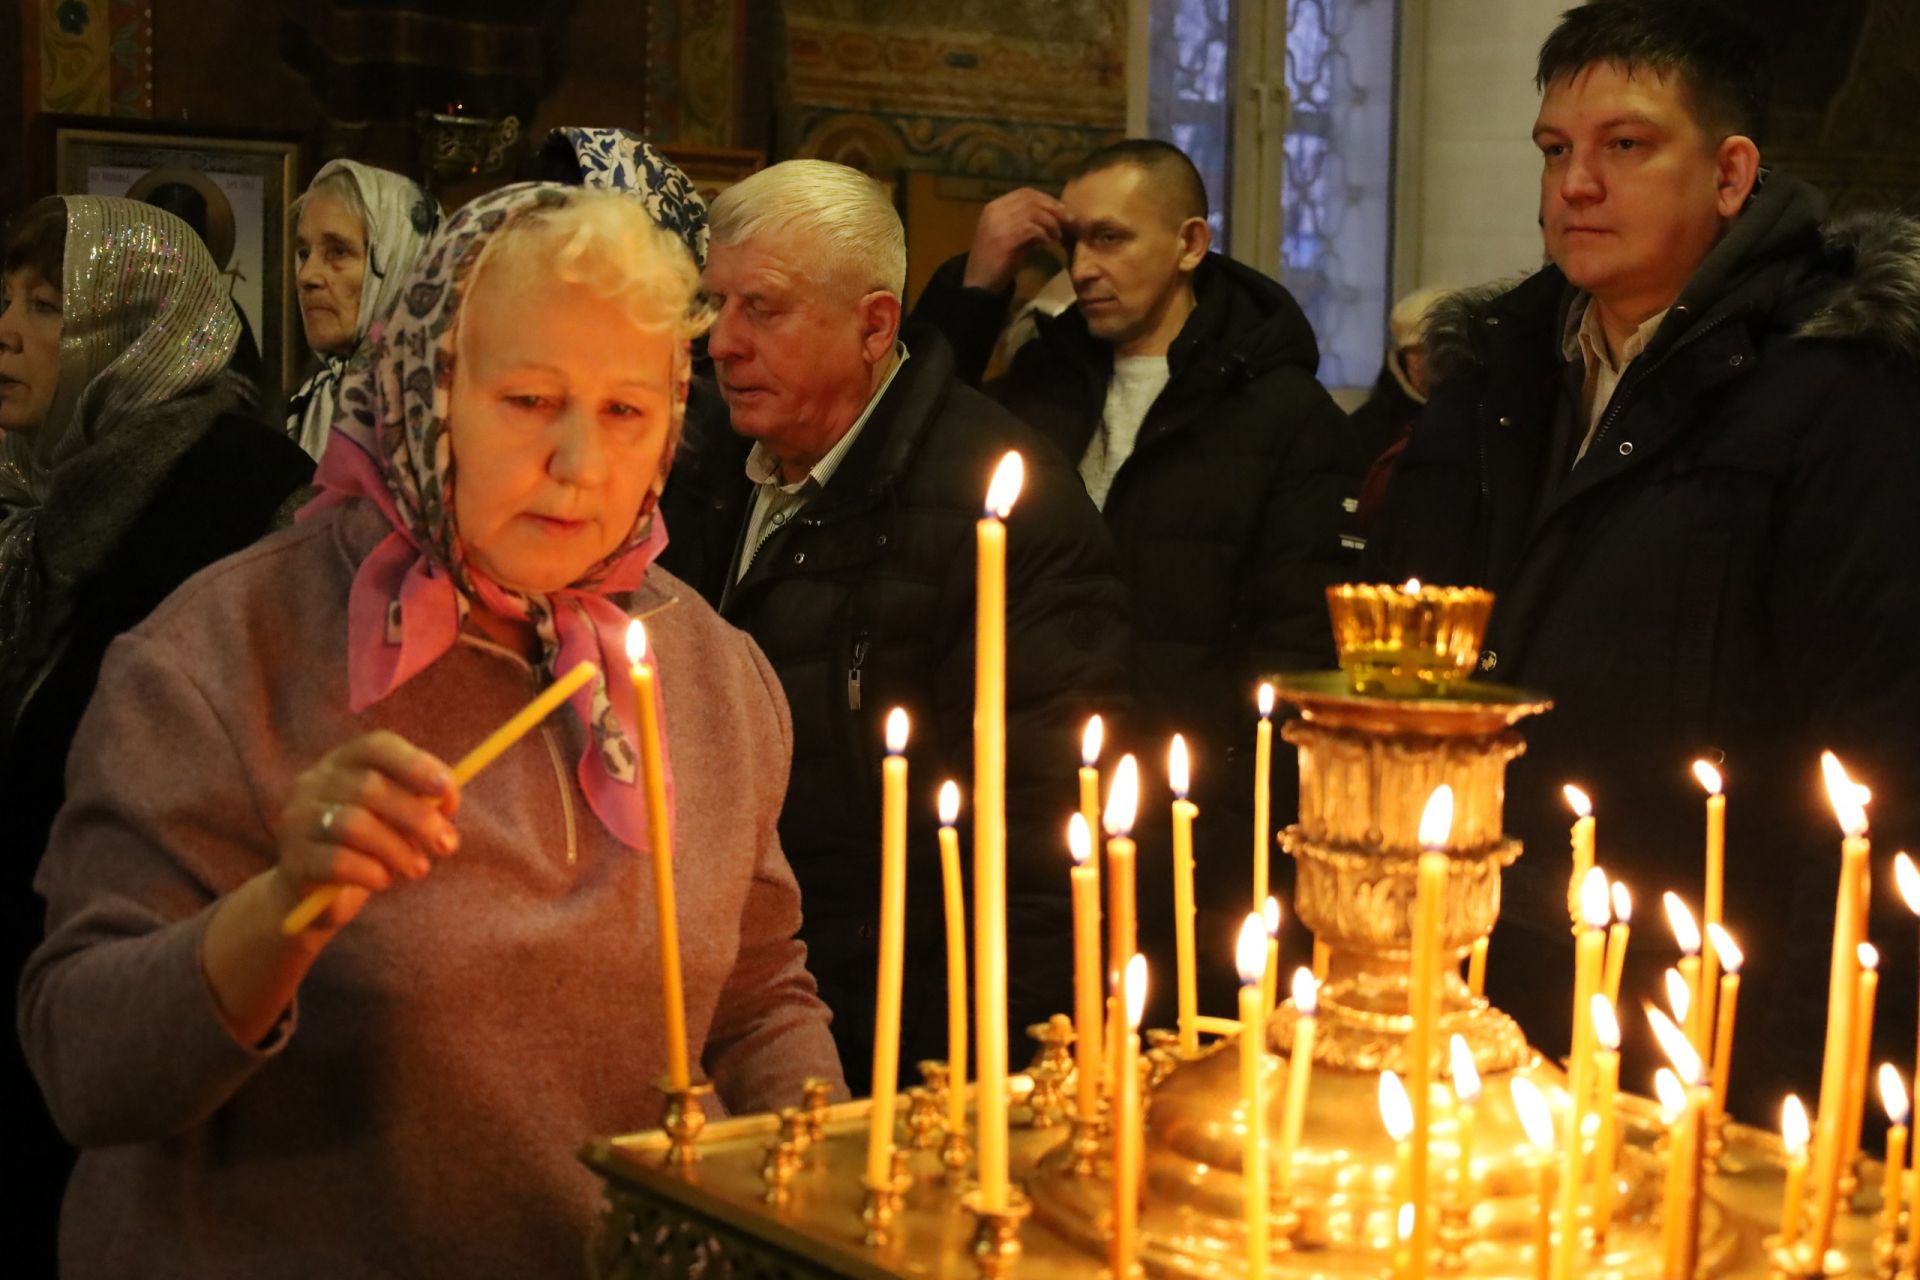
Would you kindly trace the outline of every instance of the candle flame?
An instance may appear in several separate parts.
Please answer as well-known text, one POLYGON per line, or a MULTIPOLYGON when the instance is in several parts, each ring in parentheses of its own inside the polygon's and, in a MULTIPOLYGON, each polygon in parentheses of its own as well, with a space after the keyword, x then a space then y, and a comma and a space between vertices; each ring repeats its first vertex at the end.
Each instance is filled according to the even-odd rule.
POLYGON ((996 468, 986 496, 985 509, 989 516, 1002 520, 1007 518, 1021 490, 1024 477, 1024 462, 1019 452, 1008 452, 996 468))
POLYGON ((1590 798, 1584 790, 1574 784, 1564 784, 1563 795, 1566 801, 1578 818, 1591 817, 1593 810, 1590 798))
POLYGON ((1319 984, 1309 967, 1301 966, 1296 969, 1291 981, 1291 993, 1299 1018, 1309 1018, 1317 1016, 1317 1003, 1319 984))
POLYGON ((1591 1021, 1596 1039, 1605 1050, 1618 1051, 1621 1041, 1621 1033, 1614 1005, 1604 993, 1596 993, 1591 997, 1590 1006, 1591 1021))
POLYGON ((1449 1059, 1450 1071, 1456 1095, 1463 1103, 1471 1104, 1477 1101, 1481 1093, 1482 1082, 1464 1036, 1456 1032, 1449 1038, 1449 1059))
POLYGON ((1415 1226, 1415 1209, 1413 1203, 1402 1203, 1399 1207, 1396 1217, 1396 1227, 1397 1237, 1400 1242, 1404 1243, 1410 1240, 1415 1226))
POLYGON ((1707 936, 1722 969, 1729 974, 1738 974, 1744 962, 1744 954, 1729 931, 1717 923, 1709 923, 1706 927, 1707 936))
POLYGON ((1378 1103, 1383 1124, 1388 1134, 1396 1143, 1406 1141, 1412 1133, 1414 1119, 1410 1098, 1401 1079, 1392 1070, 1383 1070, 1380 1075, 1378 1089, 1378 1103))
POLYGON ((889 755, 899 755, 904 752, 908 738, 909 726, 908 716, 903 708, 895 707, 890 711, 886 723, 885 734, 886 750, 889 755))
POLYGON ((636 618, 630 622, 625 639, 625 648, 630 665, 637 667, 643 663, 647 647, 646 631, 643 623, 636 618))
POLYGON ((1614 916, 1617 922, 1624 925, 1630 924, 1632 913, 1632 897, 1624 882, 1616 881, 1611 885, 1611 894, 1614 916))
POLYGON ((1263 720, 1270 717, 1273 711, 1275 703, 1275 690, 1273 684, 1264 682, 1258 687, 1256 700, 1258 713, 1263 720))
POLYGON ((1692 769, 1696 778, 1708 793, 1716 796, 1722 794, 1723 782, 1720 772, 1708 761, 1701 759, 1693 762, 1692 769))
POLYGON ((1661 1110, 1663 1122, 1670 1125, 1677 1121, 1686 1108, 1686 1090, 1674 1070, 1668 1067, 1660 1067, 1655 1074, 1655 1094, 1661 1110))
POLYGON ((1697 955, 1701 947, 1701 934, 1695 918, 1687 904, 1674 892, 1668 891, 1663 894, 1662 901, 1671 930, 1679 947, 1684 954, 1690 956, 1697 955))
POLYGON ((1111 837, 1121 837, 1130 834, 1136 815, 1138 796, 1138 767, 1134 755, 1128 754, 1123 756, 1113 774, 1103 821, 1106 833, 1111 837))
POLYGON ((1582 922, 1589 929, 1604 929, 1609 922, 1609 881, 1603 870, 1596 866, 1588 869, 1580 887, 1580 902, 1582 922))
POLYGON ((1695 1085, 1701 1081, 1702 1064, 1699 1055, 1686 1036, 1666 1014, 1652 1005, 1646 1005, 1645 1012, 1657 1040, 1683 1082, 1695 1085))
POLYGON ((1135 953, 1128 962, 1125 973, 1124 991, 1128 1031, 1137 1033, 1143 1014, 1147 991, 1147 968, 1145 956, 1135 953))
POLYGON ((1877 1076, 1878 1091, 1885 1111, 1891 1124, 1902 1125, 1906 1123, 1909 1113, 1909 1098, 1899 1071, 1892 1062, 1884 1062, 1879 1068, 1877 1076))
POLYGON ((1781 1133, 1786 1152, 1791 1158, 1805 1156, 1810 1140, 1810 1123, 1805 1105, 1797 1095, 1789 1094, 1783 1102, 1781 1116, 1781 1133))
POLYGON ((1667 996, 1674 1020, 1683 1024, 1687 1021, 1691 1006, 1692 993, 1688 983, 1677 969, 1669 967, 1664 974, 1664 983, 1667 996))
POLYGON ((1092 768, 1097 764, 1104 744, 1104 728, 1102 716, 1095 714, 1088 719, 1083 734, 1081 748, 1081 758, 1083 767, 1092 768))
POLYGON ((1189 788, 1189 763, 1187 746, 1182 735, 1175 734, 1170 745, 1168 771, 1170 787, 1177 798, 1186 799, 1189 788))
POLYGON ((1260 983, 1266 967, 1267 935, 1262 920, 1257 913, 1249 913, 1245 918, 1237 938, 1235 953, 1237 970, 1243 987, 1260 983))
POLYGON ((1277 938, 1281 925, 1281 914, 1279 905, 1275 896, 1269 895, 1264 902, 1260 912, 1266 936, 1270 939, 1277 938))
POLYGON ((1896 854, 1894 861, 1896 883, 1899 893, 1911 912, 1920 915, 1920 868, 1916 868, 1914 861, 1905 851, 1896 854))
POLYGON ((960 802, 959 790, 955 782, 947 779, 942 785, 938 794, 937 808, 940 825, 950 827, 954 825, 957 819, 960 802))
POLYGON ((1403 594, 1417 596, 1422 591, 1422 584, 1417 577, 1410 577, 1401 589, 1403 594))
POLYGON ((1850 838, 1858 838, 1867 834, 1868 824, 1864 806, 1866 798, 1865 789, 1854 783, 1837 757, 1830 751, 1822 752, 1821 763, 1829 799, 1844 834, 1850 838))
POLYGON ((1510 1093, 1520 1122, 1530 1144, 1539 1157, 1551 1156, 1555 1149, 1554 1126, 1550 1106, 1537 1085, 1530 1077, 1517 1075, 1511 1078, 1510 1093))
POLYGON ((1857 947, 1856 955, 1859 966, 1864 970, 1876 970, 1879 962, 1879 951, 1872 943, 1861 942, 1857 947))
POLYGON ((1067 833, 1067 841, 1070 854, 1077 866, 1086 866, 1092 855, 1092 836, 1085 819, 1084 815, 1076 812, 1069 819, 1067 833))
POLYGON ((1454 797, 1450 785, 1442 784, 1434 789, 1426 803, 1418 829, 1418 838, 1423 849, 1430 851, 1444 851, 1452 829, 1454 813, 1454 797))

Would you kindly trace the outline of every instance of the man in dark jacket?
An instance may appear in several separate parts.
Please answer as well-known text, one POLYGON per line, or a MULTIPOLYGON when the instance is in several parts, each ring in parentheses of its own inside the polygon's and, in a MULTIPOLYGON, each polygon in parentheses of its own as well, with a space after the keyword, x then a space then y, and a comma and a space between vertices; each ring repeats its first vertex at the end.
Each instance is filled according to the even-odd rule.
POLYGON ((944 939, 933 798, 943 777, 969 783, 974 705, 975 529, 993 470, 1008 449, 1024 454, 1027 481, 1008 521, 1007 769, 1009 989, 1014 1063, 1026 1061, 1025 1025, 1070 1008, 1072 961, 1065 822, 1074 805, 1078 733, 1087 714, 1122 710, 1128 640, 1124 598, 1098 515, 1057 453, 983 396, 955 381, 950 351, 936 333, 898 332, 905 249, 899 222, 880 187, 852 169, 821 161, 786 161, 733 187, 714 203, 706 284, 720 310, 708 344, 733 431, 690 425, 690 439, 663 501, 672 541, 662 563, 696 587, 760 644, 780 677, 791 708, 796 748, 780 836, 805 895, 802 932, 852 1088, 863 1093, 870 1079, 877 962, 882 731, 889 708, 902 705, 911 716, 907 954, 901 1055, 906 1063, 945 1056, 944 939))
MULTIPOLYGON (((1541 50, 1542 219, 1551 265, 1505 293, 1452 299, 1428 336, 1438 387, 1400 462, 1372 551, 1382 576, 1490 586, 1498 595, 1480 665, 1485 676, 1550 692, 1558 707, 1528 728, 1529 750, 1509 777, 1508 825, 1532 850, 1509 873, 1488 988, 1547 1050, 1565 1048, 1570 974, 1563 781, 1584 785, 1597 805, 1603 866, 1630 884, 1642 911, 1626 990, 1638 1001, 1672 957, 1656 908, 1663 889, 1702 899, 1701 794, 1687 767, 1696 756, 1720 763, 1729 785, 1726 919, 1748 956, 1733 1090, 1747 1120, 1763 1121, 1790 1087, 1809 1097, 1819 1073, 1839 831, 1818 786, 1818 751, 1831 747, 1872 790, 1876 846, 1888 854, 1917 833, 1912 807, 1920 793, 1920 675, 1912 654, 1920 626, 1920 362, 1920 227, 1894 215, 1830 225, 1817 191, 1760 166, 1753 135, 1765 107, 1759 45, 1711 7, 1605 0, 1570 11, 1541 50)), ((1910 945, 1888 947, 1878 1030, 1899 1061, 1912 1051, 1910 945)), ((1874 905, 1904 917, 1878 869, 1874 905)))
MULTIPOLYGON (((1342 535, 1364 462, 1343 413, 1316 380, 1318 348, 1307 319, 1284 287, 1256 271, 1209 251, 1206 192, 1189 158, 1166 143, 1131 139, 1094 154, 1069 179, 1059 200, 1032 189, 1012 192, 984 210, 969 256, 944 265, 915 312, 951 337, 966 375, 980 376, 1020 257, 1036 240, 1057 239, 1066 245, 1078 303, 1058 317, 1046 318, 989 392, 1073 460, 1107 520, 1132 599, 1139 649, 1133 684, 1141 703, 1140 742, 1162 768, 1170 734, 1183 733, 1195 751, 1202 1007, 1232 1008, 1234 936, 1251 904, 1251 752, 1256 684, 1268 673, 1332 664, 1324 586, 1352 575, 1357 544, 1342 535)), ((1275 827, 1291 820, 1295 769, 1283 746, 1273 773, 1275 827)), ((1142 909, 1142 933, 1165 941, 1171 912, 1142 909)), ((1271 831, 1258 844, 1272 856, 1271 831)))

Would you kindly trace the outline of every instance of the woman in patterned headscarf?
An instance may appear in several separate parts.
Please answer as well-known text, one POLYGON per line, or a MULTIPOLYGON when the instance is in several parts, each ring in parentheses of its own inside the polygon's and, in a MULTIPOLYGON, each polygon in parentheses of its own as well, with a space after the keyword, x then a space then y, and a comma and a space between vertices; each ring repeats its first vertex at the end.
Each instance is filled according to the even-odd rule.
POLYGON ((349 360, 364 344, 374 321, 391 307, 441 217, 436 203, 412 180, 397 173, 342 159, 326 163, 288 212, 295 229, 295 283, 306 341, 323 366, 288 399, 287 432, 316 460, 324 453, 337 408, 337 395, 349 360))
POLYGON ((617 128, 566 126, 552 130, 535 159, 538 179, 619 192, 637 200, 656 224, 676 235, 687 248, 698 268, 704 268, 708 245, 708 206, 687 173, 633 131, 617 128))
POLYGON ((317 502, 296 526, 198 580, 114 650, 75 754, 71 802, 39 877, 51 929, 23 979, 22 1039, 59 1123, 84 1148, 62 1219, 66 1275, 574 1275, 600 1195, 573 1152, 586 1137, 657 1123, 666 1059, 652 858, 660 847, 636 784, 636 708, 623 645, 629 615, 645 617, 667 762, 688 1042, 726 1110, 797 1102, 806 1075, 840 1078, 825 1014, 801 959, 798 891, 775 836, 791 734, 777 681, 757 648, 651 562, 667 536, 653 505, 680 430, 690 338, 702 325, 691 261, 627 199, 529 183, 479 198, 448 219, 347 379, 317 502), (462 789, 446 766, 582 658, 606 673, 462 789), (287 938, 281 922, 311 888, 346 886, 315 928, 287 938))
MULTIPOLYGON (((226 286, 201 242, 179 219, 152 206, 126 199, 72 196, 39 202, 21 216, 5 239, 0 315, 0 613, 0 795, 6 796, 4 983, 9 994, 43 922, 29 883, 61 799, 67 753, 110 641, 139 622, 189 575, 265 534, 282 502, 310 479, 311 460, 255 417, 258 391, 230 365, 241 326, 226 286)), ((6 1057, 8 1132, 28 1177, 16 1218, 44 1244, 44 1268, 28 1239, 9 1253, 25 1272, 50 1272, 52 1236, 68 1155, 29 1084, 17 1048, 6 1057)))

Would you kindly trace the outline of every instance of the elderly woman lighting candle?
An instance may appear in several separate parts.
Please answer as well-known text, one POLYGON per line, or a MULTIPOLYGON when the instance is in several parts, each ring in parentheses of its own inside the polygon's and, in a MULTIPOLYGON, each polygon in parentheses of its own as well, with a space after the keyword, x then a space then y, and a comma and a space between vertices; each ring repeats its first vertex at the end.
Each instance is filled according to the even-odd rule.
POLYGON ((340 395, 345 408, 320 476, 324 496, 299 525, 202 574, 112 650, 76 750, 71 797, 39 875, 51 929, 23 981, 22 1037, 58 1122, 83 1151, 63 1213, 66 1275, 342 1275, 365 1271, 572 1275, 601 1198, 573 1152, 587 1136, 655 1124, 666 1057, 651 867, 657 841, 638 784, 635 701, 620 672, 629 613, 646 618, 665 751, 690 1051, 728 1110, 796 1101, 805 1076, 840 1074, 798 943, 799 897, 774 833, 787 775, 788 723, 772 672, 754 647, 650 563, 666 532, 651 512, 681 421, 697 283, 686 252, 623 197, 523 184, 478 198, 445 225, 340 395), (461 790, 446 767, 554 677, 585 659, 607 671, 461 790), (346 886, 313 929, 285 937, 280 920, 309 887, 346 886))

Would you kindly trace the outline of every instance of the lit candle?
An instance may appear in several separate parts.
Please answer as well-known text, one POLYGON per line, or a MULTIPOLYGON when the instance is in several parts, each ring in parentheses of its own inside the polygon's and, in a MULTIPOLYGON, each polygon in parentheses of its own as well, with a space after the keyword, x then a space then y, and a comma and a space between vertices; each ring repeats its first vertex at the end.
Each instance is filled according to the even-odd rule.
POLYGON ((1068 842, 1074 865, 1070 873, 1074 923, 1077 1086, 1077 1107, 1083 1120, 1091 1120, 1097 1112, 1102 1057, 1101 966, 1099 931, 1100 912, 1096 861, 1092 856, 1092 836, 1083 814, 1075 813, 1069 821, 1068 842))
POLYGON ((1272 684, 1263 682, 1257 690, 1257 708, 1259 715, 1256 731, 1256 750, 1254 767, 1253 864, 1253 901, 1256 911, 1269 894, 1270 785, 1272 746, 1272 713, 1274 708, 1275 692, 1272 684))
POLYGON ((1711 1066, 1714 1116, 1724 1115, 1728 1086, 1743 953, 1727 930, 1718 923, 1710 923, 1706 928, 1711 951, 1723 972, 1720 978, 1711 1066))
POLYGON ((892 708, 886 723, 886 756, 883 763, 881 898, 879 928, 879 965, 876 1003, 867 1177, 870 1187, 888 1184, 894 1139, 903 968, 907 762, 904 756, 909 722, 903 708, 892 708))
MULTIPOLYGON (((1896 853, 1894 861, 1896 885, 1903 901, 1911 913, 1920 916, 1920 869, 1905 851, 1896 853)), ((1920 1040, 1917 1040, 1913 1068, 1916 1080, 1920 1080, 1920 1040)), ((1917 1225, 1912 1234, 1916 1241, 1920 1241, 1920 1216, 1913 1219, 1917 1225)), ((1920 1143, 1915 1143, 1916 1148, 1920 1150, 1920 1143)))
POLYGON ((1783 1145, 1787 1159, 1787 1170, 1779 1232, 1779 1244, 1790 1252, 1798 1242, 1802 1224, 1805 1186, 1809 1164, 1809 1121, 1804 1105, 1797 1095, 1789 1095, 1783 1104, 1781 1127, 1783 1145))
POLYGON ((1847 1105, 1844 1117, 1842 1157, 1839 1167, 1843 1172, 1854 1167, 1859 1155, 1871 1050, 1871 1037, 1878 982, 1878 951, 1872 944, 1862 942, 1856 948, 1858 972, 1856 981, 1854 1039, 1851 1047, 1847 1081, 1847 1105))
POLYGON ((1563 787, 1563 795, 1576 817, 1570 835, 1572 869, 1568 891, 1568 908, 1577 930, 1581 919, 1579 895, 1589 869, 1594 865, 1595 829, 1591 800, 1581 787, 1566 783, 1563 787))
POLYGON ((1007 532, 1005 524, 1023 481, 1023 463, 1018 453, 1008 453, 999 464, 987 494, 985 515, 977 524, 976 617, 976 681, 974 723, 974 834, 976 1073, 976 1125, 978 1133, 978 1175, 982 1209, 990 1213, 1005 1213, 1009 1202, 1008 1155, 1005 786, 1005 569, 1007 532))
MULTIPOLYGON (((1115 964, 1137 952, 1136 885, 1136 845, 1129 836, 1137 813, 1138 772, 1136 759, 1130 754, 1123 756, 1112 776, 1103 822, 1107 837, 1108 953, 1115 964)), ((1108 1018, 1110 1034, 1115 1042, 1109 1049, 1109 1099, 1117 1096, 1120 1048, 1118 1042, 1124 1039, 1121 974, 1116 971, 1108 1018)))
MULTIPOLYGON (((1695 760, 1692 766, 1694 775, 1706 791, 1705 863, 1702 916, 1703 929, 1723 925, 1725 824, 1725 801, 1721 774, 1706 760, 1695 760)), ((1703 952, 1695 1013, 1699 1035, 1697 1044, 1705 1055, 1715 1028, 1718 981, 1718 957, 1710 949, 1703 952)))
POLYGON ((1554 1127, 1550 1106, 1538 1087, 1528 1076, 1516 1075, 1511 1078, 1510 1089, 1516 1112, 1533 1154, 1534 1171, 1538 1187, 1538 1200, 1533 1239, 1536 1280, 1548 1280, 1552 1250, 1553 1193, 1550 1175, 1555 1151, 1554 1127))
POLYGON ((1382 1124, 1395 1146, 1395 1171, 1390 1201, 1395 1207, 1412 1202, 1413 1137, 1415 1126, 1413 1107, 1407 1088, 1398 1076, 1390 1070, 1380 1072, 1377 1095, 1382 1124))
POLYGON ((1610 894, 1613 908, 1614 922, 1608 929, 1604 967, 1603 992, 1611 1003, 1618 1006, 1625 954, 1629 938, 1632 909, 1631 895, 1624 883, 1616 881, 1612 884, 1610 894))
POLYGON ((1828 1020, 1818 1112, 1812 1186, 1815 1199, 1812 1257, 1822 1260, 1831 1243, 1837 1200, 1847 1095, 1846 1077, 1853 1050, 1858 946, 1866 909, 1864 873, 1870 852, 1864 798, 1831 751, 1822 754, 1822 766, 1829 795, 1844 834, 1829 981, 1828 1020))
POLYGON ((1291 1197, 1294 1175, 1294 1162, 1302 1130, 1316 1035, 1318 983, 1308 968, 1298 968, 1293 976, 1292 991, 1297 1017, 1289 1061, 1278 1167, 1279 1191, 1283 1200, 1291 1197))
POLYGON ((1259 988, 1265 970, 1266 934, 1260 917, 1249 914, 1242 925, 1236 949, 1236 961, 1241 983, 1239 994, 1240 1019, 1239 1054, 1241 1093, 1246 1126, 1243 1141, 1243 1180, 1245 1191, 1246 1275, 1254 1280, 1266 1275, 1269 1247, 1264 1070, 1266 1005, 1259 988))
POLYGON ((1276 1003, 1278 952, 1278 940, 1281 924, 1281 914, 1277 899, 1269 894, 1262 905, 1260 913, 1266 938, 1265 966, 1260 983, 1263 1006, 1271 1013, 1276 1003))
POLYGON ((1616 1193, 1614 1172, 1617 1153, 1617 1096, 1620 1062, 1620 1031, 1614 1006, 1604 994, 1595 994, 1590 1001, 1590 1013, 1596 1050, 1594 1055, 1596 1067, 1595 1110, 1599 1124, 1595 1147, 1595 1163, 1592 1201, 1595 1253, 1603 1253, 1616 1193))
POLYGON ((1098 830, 1100 821, 1099 779, 1098 762, 1104 745, 1104 728, 1102 716, 1095 714, 1089 718, 1083 731, 1081 747, 1081 766, 1078 772, 1079 794, 1079 810, 1087 823, 1090 831, 1098 830))
MULTIPOLYGON (((582 661, 548 687, 453 766, 450 770, 454 787, 462 787, 600 672, 599 666, 591 661, 582 661)), ((336 900, 343 886, 330 884, 314 887, 283 920, 281 927, 284 936, 293 937, 312 925, 336 900)))
POLYGON ((1192 824, 1198 808, 1189 801, 1189 760, 1183 736, 1175 734, 1169 751, 1169 778, 1174 797, 1171 808, 1173 839, 1174 909, 1176 932, 1178 1029, 1180 1052, 1186 1057, 1198 1056, 1196 964, 1195 949, 1194 861, 1192 847, 1192 824))
POLYGON ((662 968, 661 977, 668 1047, 670 1085, 682 1092, 690 1086, 690 1071, 672 859, 672 822, 665 791, 665 772, 661 757, 662 739, 658 723, 654 662, 648 659, 646 629, 637 619, 627 628, 626 647, 636 704, 639 754, 648 818, 662 968))
POLYGON ((1114 1280, 1126 1280, 1136 1272, 1137 1228, 1143 1146, 1138 1033, 1146 995, 1145 957, 1135 954, 1128 960, 1123 979, 1124 1020, 1118 1062, 1118 1104, 1114 1111, 1113 1216, 1114 1225, 1110 1262, 1114 1280))
POLYGON ((1884 1167, 1880 1229, 1889 1257, 1896 1239, 1901 1205, 1901 1177, 1905 1164, 1909 1107, 1908 1095, 1898 1070, 1890 1063, 1882 1063, 1878 1073, 1878 1090, 1889 1122, 1884 1167))
POLYGON ((1580 1240, 1579 1222, 1582 1125, 1590 1107, 1595 1064, 1593 1058, 1592 997, 1599 991, 1601 962, 1609 911, 1609 882, 1600 867, 1588 867, 1580 894, 1581 926, 1576 936, 1576 963, 1570 1062, 1571 1068, 1569 1126, 1559 1191, 1560 1232, 1555 1250, 1553 1275, 1558 1280, 1572 1276, 1574 1255, 1580 1240))
POLYGON ((1464 1036, 1456 1033, 1449 1037, 1449 1064, 1455 1099, 1457 1161, 1455 1181, 1456 1203, 1470 1216, 1473 1200, 1472 1154, 1476 1116, 1476 1105, 1481 1092, 1481 1079, 1464 1036))
POLYGON ((1467 984, 1472 995, 1477 998, 1484 998, 1485 988, 1486 965, 1489 943, 1488 936, 1482 936, 1473 940, 1470 948, 1467 975, 1467 984))
POLYGON ((1452 830, 1454 811, 1452 788, 1444 784, 1434 790, 1425 807, 1418 833, 1423 850, 1418 863, 1410 980, 1412 1031, 1408 1043, 1408 1084, 1413 1106, 1414 1136, 1408 1198, 1415 1208, 1414 1230, 1408 1258, 1408 1276, 1415 1280, 1425 1275, 1432 1234, 1432 1215, 1428 1192, 1428 1153, 1431 1131, 1431 1083, 1438 1024, 1441 914, 1450 862, 1445 850, 1452 830))
POLYGON ((1676 967, 1688 990, 1687 1012, 1676 1011, 1675 1016, 1697 1052, 1704 1058, 1706 1050, 1707 1030, 1698 1025, 1701 1008, 1702 965, 1701 960, 1702 937, 1694 915, 1684 901, 1676 894, 1670 891, 1663 894, 1663 905, 1671 930, 1682 955, 1676 967))
POLYGON ((950 779, 942 784, 938 798, 938 840, 941 857, 946 938, 949 1059, 948 1128, 952 1134, 965 1134, 966 1124, 968 1022, 964 900, 956 824, 960 801, 958 786, 950 779))
POLYGON ((1687 1280, 1678 1272, 1680 1247, 1677 1241, 1682 1229, 1682 1168, 1685 1157, 1681 1127, 1687 1104, 1685 1088, 1671 1067, 1661 1067, 1656 1071, 1654 1095, 1659 1105, 1661 1122, 1667 1129, 1666 1165, 1662 1183, 1661 1236, 1661 1275, 1664 1280, 1687 1280))
MULTIPOLYGON (((1656 1008, 1649 1006, 1646 1013, 1653 1032, 1673 1067, 1670 1077, 1682 1085, 1670 1138, 1667 1176, 1668 1280, 1693 1280, 1697 1270, 1700 1207, 1703 1177, 1702 1152, 1705 1113, 1710 1103, 1702 1060, 1692 1044, 1676 1024, 1656 1008)), ((1676 1110, 1670 1091, 1663 1091, 1662 1102, 1668 1112, 1676 1110)))

